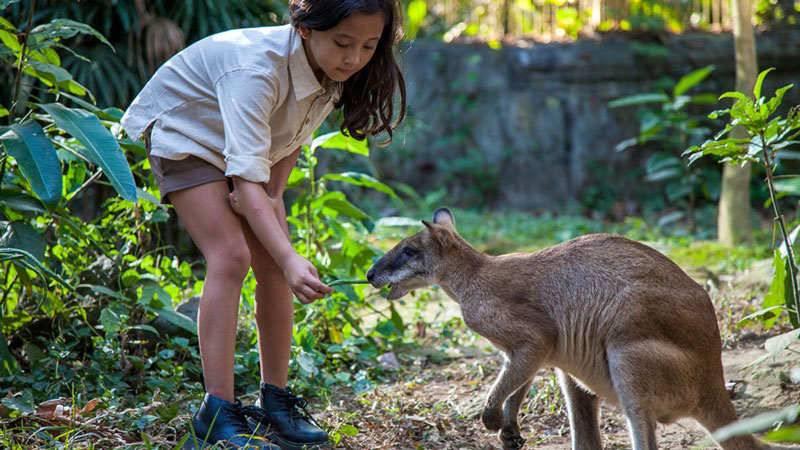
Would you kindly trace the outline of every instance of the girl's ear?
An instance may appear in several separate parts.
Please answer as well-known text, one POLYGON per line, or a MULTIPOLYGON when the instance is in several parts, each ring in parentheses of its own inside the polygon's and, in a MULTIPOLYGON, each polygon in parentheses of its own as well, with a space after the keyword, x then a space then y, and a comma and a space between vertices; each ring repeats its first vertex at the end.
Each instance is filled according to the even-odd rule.
POLYGON ((306 40, 310 39, 312 31, 310 28, 302 24, 299 24, 298 29, 300 34, 302 38, 306 40))

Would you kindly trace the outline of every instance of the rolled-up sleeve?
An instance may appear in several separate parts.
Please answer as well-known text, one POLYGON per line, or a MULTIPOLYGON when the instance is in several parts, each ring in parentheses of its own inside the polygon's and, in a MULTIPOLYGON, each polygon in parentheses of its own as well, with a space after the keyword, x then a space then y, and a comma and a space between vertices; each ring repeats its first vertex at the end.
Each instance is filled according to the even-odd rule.
POLYGON ((249 181, 264 183, 269 182, 271 161, 269 155, 272 142, 269 122, 276 99, 276 86, 273 77, 261 71, 246 69, 240 69, 223 74, 216 80, 215 87, 224 128, 225 142, 224 154, 226 166, 225 176, 237 176, 249 181))

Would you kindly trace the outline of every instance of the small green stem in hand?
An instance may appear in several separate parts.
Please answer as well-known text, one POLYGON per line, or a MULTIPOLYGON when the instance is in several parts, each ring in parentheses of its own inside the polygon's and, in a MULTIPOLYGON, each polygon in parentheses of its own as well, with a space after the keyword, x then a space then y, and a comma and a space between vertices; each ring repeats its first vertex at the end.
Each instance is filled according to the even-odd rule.
POLYGON ((335 280, 329 283, 326 284, 331 287, 347 284, 368 284, 369 282, 368 280, 360 279, 343 279, 339 280, 335 280))

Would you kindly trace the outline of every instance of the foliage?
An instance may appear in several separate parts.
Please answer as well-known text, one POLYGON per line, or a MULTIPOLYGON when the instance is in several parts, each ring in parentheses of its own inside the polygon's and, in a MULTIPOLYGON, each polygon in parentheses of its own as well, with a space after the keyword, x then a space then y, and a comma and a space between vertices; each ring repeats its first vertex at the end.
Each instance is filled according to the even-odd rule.
POLYGON ((800 134, 800 106, 792 107, 785 118, 775 114, 785 93, 792 85, 785 86, 776 90, 775 95, 769 99, 761 96, 761 89, 765 78, 772 68, 760 73, 752 93, 752 98, 742 92, 725 92, 720 98, 731 98, 735 101, 729 108, 713 112, 710 117, 715 118, 721 115, 729 115, 731 120, 713 139, 687 150, 691 163, 706 155, 715 155, 734 164, 749 162, 762 165, 766 171, 766 179, 776 223, 784 243, 774 251, 775 274, 768 294, 764 300, 762 311, 752 315, 748 319, 759 318, 768 328, 774 323, 781 310, 785 310, 794 328, 800 327, 798 312, 800 308, 793 245, 796 232, 789 233, 778 202, 773 174, 777 165, 778 152, 787 153, 787 148, 800 143, 795 140, 800 134), (724 136, 737 126, 743 127, 748 132, 749 138, 738 139, 724 136))
MULTIPOLYGON (((108 45, 99 46, 92 40, 76 37, 68 47, 57 47, 63 54, 62 66, 72 74, 77 82, 94 92, 100 105, 122 107, 131 101, 163 59, 182 46, 214 33, 234 28, 258 26, 279 23, 287 9, 285 2, 256 0, 218 0, 213 2, 200 0, 171 1, 165 0, 141 0, 144 10, 137 9, 137 0, 122 0, 110 2, 59 0, 37 0, 36 21, 46 21, 61 17, 69 17, 78 22, 87 24, 109 38, 108 45)), ((10 22, 20 24, 26 19, 30 0, 9 5, 4 15, 10 22)))
MULTIPOLYGON (((508 36, 519 38, 548 39, 554 37, 576 39, 583 33, 618 31, 633 32, 649 34, 676 33, 692 29, 719 30, 730 26, 730 11, 724 11, 725 3, 714 0, 705 6, 691 5, 679 0, 633 0, 622 2, 578 3, 562 0, 408 0, 403 2, 405 9, 407 38, 426 37, 440 38, 448 42, 460 37, 485 39, 491 46, 500 45, 499 41, 508 36), (710 13, 722 7, 722 14, 710 13)), ((800 14, 800 4, 794 0, 761 0, 756 3, 756 17, 759 24, 774 28, 797 25, 800 14)))
MULTIPOLYGON (((349 201, 343 192, 331 190, 327 187, 333 183, 343 183, 381 192, 394 197, 395 193, 391 188, 366 174, 354 172, 330 173, 318 178, 316 172, 318 161, 316 154, 320 148, 337 149, 366 157, 370 153, 366 141, 356 141, 337 132, 318 136, 309 147, 304 147, 298 164, 290 176, 287 187, 299 191, 294 199, 288 220, 292 228, 292 236, 296 250, 314 263, 322 279, 336 285, 336 279, 365 279, 366 270, 380 253, 366 238, 377 226, 368 215, 349 201)), ((380 354, 403 340, 406 327, 394 304, 390 302, 388 311, 379 311, 368 299, 367 286, 363 284, 343 284, 336 287, 336 292, 322 300, 308 305, 298 305, 296 309, 295 346, 292 370, 305 388, 321 389, 336 384, 354 385, 358 391, 371 387, 367 361, 375 360, 380 354), (371 331, 360 316, 366 310, 378 314, 380 318, 371 331)))
MULTIPOLYGON (((10 124, 0 129, 3 147, 0 192, 0 211, 4 231, 0 235, 0 306, 2 313, 0 332, 0 394, 10 396, 0 409, 1 417, 18 417, 43 398, 74 397, 73 406, 95 398, 122 408, 144 401, 156 392, 178 392, 201 373, 194 325, 190 319, 172 310, 179 300, 202 292, 201 269, 157 246, 158 224, 168 219, 167 209, 160 204, 142 144, 123 137, 118 123, 122 112, 113 108, 101 109, 91 104, 92 96, 61 67, 51 48, 79 32, 104 38, 91 27, 75 22, 56 19, 25 36, 3 19, 1 58, 50 87, 22 107, 12 103, 7 110, 10 124), (104 200, 98 217, 83 220, 73 209, 91 191, 100 196, 111 187, 116 194, 104 200), (59 102, 66 98, 81 107, 70 109, 59 102), (166 331, 158 322, 171 324, 172 331, 166 331), (19 120, 12 112, 22 111, 19 120)), ((374 360, 382 350, 403 341, 405 325, 392 304, 386 312, 373 307, 365 298, 365 285, 343 285, 331 296, 313 305, 298 306, 294 354, 291 370, 301 382, 299 388, 325 390, 335 383, 366 389, 375 370, 374 360), (360 315, 364 309, 383 317, 369 329, 360 315)), ((325 280, 362 277, 378 252, 365 238, 375 225, 370 217, 329 186, 341 183, 395 195, 389 187, 366 175, 352 172, 328 174, 317 179, 315 151, 321 147, 342 149, 355 154, 368 155, 368 146, 336 133, 318 138, 305 152, 288 185, 300 192, 295 198, 290 219, 297 248, 318 266, 325 280)), ((248 327, 236 352, 237 387, 244 390, 258 380, 258 362, 254 334, 248 327)), ((252 320, 254 280, 251 273, 243 290, 246 317, 252 320)), ((175 406, 161 414, 177 414, 175 406)))
POLYGON ((709 122, 705 117, 690 110, 691 105, 708 105, 714 103, 715 98, 711 93, 689 94, 690 90, 704 80, 713 70, 712 65, 694 71, 682 77, 668 90, 641 94, 620 98, 609 103, 610 107, 646 106, 637 111, 640 124, 639 135, 621 142, 617 145, 616 150, 621 151, 635 147, 652 147, 656 149, 647 159, 645 165, 645 181, 663 184, 666 204, 679 208, 680 214, 671 214, 665 217, 672 221, 682 219, 684 210, 688 216, 691 232, 696 230, 696 208, 700 202, 715 202, 719 197, 720 170, 714 167, 685 164, 680 155, 687 145, 696 145, 704 141, 710 135, 709 122))
POLYGON ((138 393, 155 389, 173 390, 182 384, 187 373, 199 374, 196 351, 186 337, 159 337, 150 320, 159 317, 187 330, 193 330, 189 320, 173 312, 172 302, 193 278, 189 264, 150 249, 151 234, 156 224, 165 220, 165 211, 149 191, 137 188, 128 160, 130 156, 140 184, 153 186, 142 174, 144 163, 135 160, 145 154, 142 145, 118 137, 120 109, 100 109, 93 105, 91 94, 62 67, 54 48, 64 48, 64 41, 80 34, 94 37, 109 46, 104 37, 86 24, 58 18, 23 33, 2 19, 0 56, 4 64, 18 68, 18 82, 24 74, 44 84, 45 90, 16 84, 32 101, 10 103, 8 110, 9 125, 0 128, 3 149, 0 155, 0 215, 4 230, 0 239, 0 282, 2 286, 0 333, 0 375, 3 395, 18 392, 25 403, 5 402, 4 415, 17 415, 36 399, 77 395, 77 401, 98 398, 114 403, 112 392, 138 393), (102 217, 86 222, 71 210, 90 190, 99 191, 110 185, 118 195, 104 201, 102 217), (65 98, 82 107, 68 108, 59 102, 65 98))

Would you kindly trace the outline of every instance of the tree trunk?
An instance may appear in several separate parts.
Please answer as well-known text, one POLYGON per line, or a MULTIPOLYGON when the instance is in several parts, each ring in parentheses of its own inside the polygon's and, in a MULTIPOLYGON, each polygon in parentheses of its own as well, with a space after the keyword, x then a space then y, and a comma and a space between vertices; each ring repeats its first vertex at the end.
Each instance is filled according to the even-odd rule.
MULTIPOLYGON (((750 235, 750 196, 749 192, 750 172, 750 165, 736 166, 726 163, 724 167, 719 207, 718 224, 718 238, 721 243, 732 246, 747 240, 750 235)), ((733 31, 735 50, 736 78, 736 90, 748 94, 752 92, 757 76, 757 63, 755 47, 755 40, 752 19, 753 14, 750 0, 732 0, 733 6, 733 31)), ((746 132, 740 126, 732 131, 732 137, 741 138, 747 137, 746 132)))

